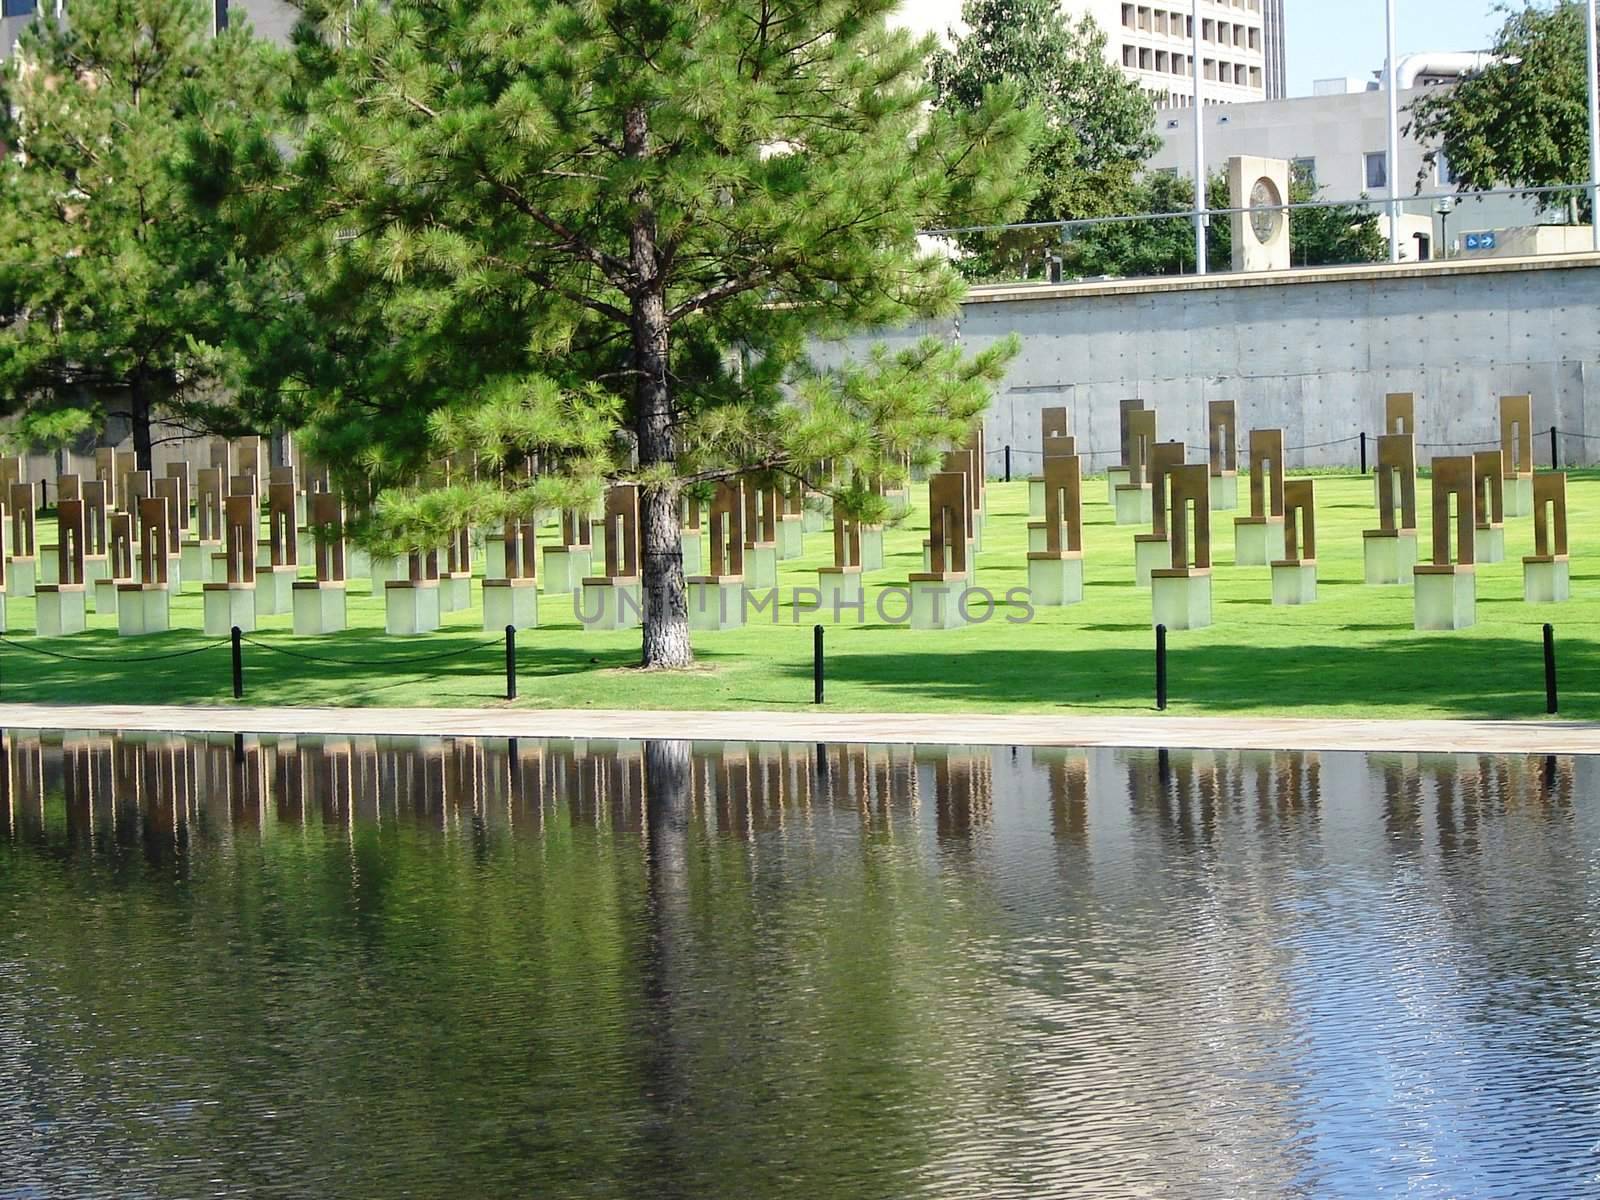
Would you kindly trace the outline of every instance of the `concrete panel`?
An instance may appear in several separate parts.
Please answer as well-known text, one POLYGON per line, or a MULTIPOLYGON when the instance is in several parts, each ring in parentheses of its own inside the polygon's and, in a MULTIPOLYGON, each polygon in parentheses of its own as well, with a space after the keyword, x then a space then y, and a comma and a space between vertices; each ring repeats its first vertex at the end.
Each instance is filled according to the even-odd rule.
MULTIPOLYGON (((1204 453, 1207 401, 1231 398, 1239 403, 1239 428, 1282 426, 1291 467, 1353 465, 1358 455, 1354 434, 1380 430, 1384 393, 1409 390, 1417 396, 1419 459, 1498 443, 1498 396, 1525 393, 1533 395, 1537 461, 1548 463, 1548 428, 1600 433, 1600 259, 1590 255, 1557 259, 1307 271, 1245 278, 1233 276, 972 290, 959 321, 961 341, 975 350, 1015 330, 1024 344, 989 418, 989 449, 1038 450, 1038 410, 1049 404, 1067 404, 1087 471, 1101 471, 1118 459, 1118 402, 1135 396, 1157 410, 1159 437, 1189 442, 1195 461, 1204 453)), ((1561 438, 1563 466, 1600 462, 1600 442, 1561 438)), ((936 329, 921 326, 877 338, 895 347, 936 329)), ((875 338, 863 335, 844 344, 850 354, 863 354, 875 338)), ((1014 452, 1014 475, 1033 469, 1033 459, 1014 452)), ((818 361, 837 361, 838 347, 819 348, 818 361)))

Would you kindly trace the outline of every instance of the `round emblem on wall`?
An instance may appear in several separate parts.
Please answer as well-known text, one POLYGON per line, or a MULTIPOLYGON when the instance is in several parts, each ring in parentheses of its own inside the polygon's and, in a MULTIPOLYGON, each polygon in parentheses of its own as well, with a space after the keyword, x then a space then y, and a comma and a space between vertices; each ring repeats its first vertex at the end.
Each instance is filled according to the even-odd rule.
POLYGON ((1250 193, 1249 201, 1251 229, 1259 243, 1266 244, 1278 234, 1283 217, 1281 212, 1282 198, 1276 185, 1270 178, 1263 177, 1257 180, 1250 193))

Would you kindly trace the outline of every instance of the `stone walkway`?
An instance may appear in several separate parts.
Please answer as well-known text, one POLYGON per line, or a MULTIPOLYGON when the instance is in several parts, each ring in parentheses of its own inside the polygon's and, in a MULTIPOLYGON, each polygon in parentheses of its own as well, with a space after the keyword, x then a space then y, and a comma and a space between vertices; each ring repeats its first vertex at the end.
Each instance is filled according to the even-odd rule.
POLYGON ((213 733, 545 738, 619 740, 666 739, 980 745, 1210 748, 1215 749, 1560 754, 1600 753, 1600 724, 1466 721, 1036 716, 937 714, 868 714, 818 711, 774 712, 661 712, 643 711, 125 706, 59 706, 0 704, 0 728, 213 733))

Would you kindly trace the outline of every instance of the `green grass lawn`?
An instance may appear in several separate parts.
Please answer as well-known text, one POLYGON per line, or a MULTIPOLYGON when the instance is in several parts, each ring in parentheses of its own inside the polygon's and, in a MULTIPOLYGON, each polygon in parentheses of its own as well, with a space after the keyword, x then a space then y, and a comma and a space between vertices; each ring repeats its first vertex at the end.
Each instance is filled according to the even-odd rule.
MULTIPOLYGON (((1214 625, 1169 635, 1171 713, 1314 716, 1530 718, 1544 715, 1541 625, 1557 627, 1564 718, 1600 719, 1600 571, 1584 536, 1600 515, 1600 472, 1578 472, 1570 477, 1574 601, 1534 607, 1523 603, 1521 555, 1531 552, 1532 518, 1508 521, 1506 562, 1479 568, 1477 626, 1460 633, 1417 634, 1412 628, 1412 589, 1364 586, 1361 530, 1376 525, 1370 476, 1320 476, 1317 481, 1320 599, 1313 605, 1290 609, 1270 604, 1270 569, 1232 566, 1232 513, 1214 513, 1214 625)), ((888 536, 886 569, 869 576, 869 624, 827 623, 827 703, 845 710, 1135 713, 1153 711, 1153 641, 1150 594, 1133 585, 1133 528, 1115 526, 1101 479, 1085 482, 1086 600, 1073 607, 1038 610, 1031 624, 1007 624, 1004 606, 985 624, 951 632, 924 632, 872 623, 871 591, 918 571, 926 520, 919 512, 888 536)), ((568 597, 543 596, 540 628, 519 634, 520 706, 630 709, 802 709, 811 705, 813 614, 785 606, 755 628, 695 635, 700 667, 680 674, 638 671, 638 635, 581 629, 568 597)), ((320 662, 246 646, 246 704, 502 706, 504 651, 481 627, 481 608, 446 616, 444 629, 420 639, 386 638, 381 604, 362 579, 349 587, 349 632, 317 639, 294 639, 289 616, 265 618, 255 638, 285 651, 348 661, 320 662), (426 664, 404 660, 454 649, 462 655, 426 664)), ((88 633, 48 642, 34 638, 34 601, 9 598, 7 644, 0 644, 0 700, 13 702, 210 704, 231 702, 229 651, 222 645, 185 657, 151 661, 135 658, 205 646, 198 588, 191 583, 173 603, 174 633, 119 639, 113 618, 91 615, 88 633), (88 657, 88 662, 47 658, 23 646, 88 657)), ((978 557, 978 582, 997 596, 1026 585, 1027 484, 990 484, 984 550, 978 557)), ((805 558, 781 564, 781 586, 815 586, 815 569, 831 560, 831 536, 809 534, 805 558)), ((46 521, 39 540, 54 540, 46 521)))

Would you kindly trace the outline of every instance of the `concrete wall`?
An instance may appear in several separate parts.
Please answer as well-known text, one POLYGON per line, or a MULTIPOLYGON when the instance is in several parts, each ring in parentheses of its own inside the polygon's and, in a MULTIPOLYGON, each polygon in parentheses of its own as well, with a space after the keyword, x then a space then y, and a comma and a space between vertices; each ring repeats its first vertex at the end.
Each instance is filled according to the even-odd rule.
MULTIPOLYGON (((990 473, 999 473, 1002 447, 1014 446, 1014 473, 1027 474, 1037 462, 1040 409, 1066 404, 1081 452, 1098 452, 1089 469, 1100 471, 1117 458, 1119 400, 1137 397, 1158 411, 1158 437, 1189 442, 1192 462, 1204 457, 1207 401, 1237 400, 1241 435, 1251 427, 1284 427, 1290 466, 1354 466, 1359 448, 1353 441, 1318 446, 1381 428, 1385 393, 1411 391, 1417 395, 1419 458, 1470 451, 1440 443, 1498 445, 1498 395, 1530 393, 1536 426, 1600 436, 1600 254, 1550 259, 1417 264, 1158 281, 975 289, 963 306, 958 325, 962 342, 976 349, 1015 330, 1024 343, 987 422, 990 473)), ((901 345, 928 332, 950 335, 958 326, 955 321, 818 347, 819 362, 862 351, 875 339, 901 345)), ((1600 460, 1600 442, 1563 437, 1563 466, 1600 460)), ((1536 442, 1537 463, 1548 465, 1548 437, 1536 442)))

